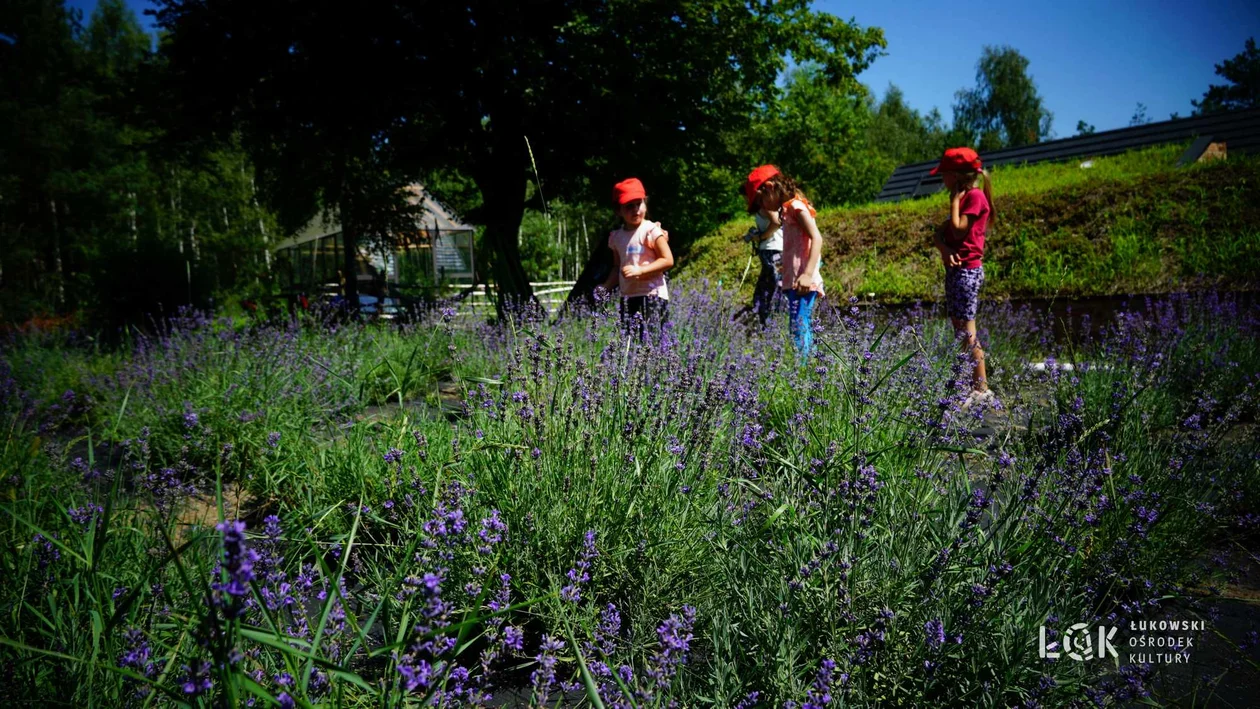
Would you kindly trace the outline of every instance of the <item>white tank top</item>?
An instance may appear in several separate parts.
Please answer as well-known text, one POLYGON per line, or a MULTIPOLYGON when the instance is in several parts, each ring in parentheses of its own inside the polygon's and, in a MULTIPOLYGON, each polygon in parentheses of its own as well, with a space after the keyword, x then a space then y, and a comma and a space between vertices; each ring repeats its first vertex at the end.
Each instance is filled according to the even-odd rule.
MULTIPOLYGON (((759 243, 757 246, 758 250, 782 251, 783 247, 783 240, 781 228, 776 228, 769 237, 759 243)), ((754 214, 755 221, 758 231, 765 232, 770 226, 770 220, 759 211, 754 214)))

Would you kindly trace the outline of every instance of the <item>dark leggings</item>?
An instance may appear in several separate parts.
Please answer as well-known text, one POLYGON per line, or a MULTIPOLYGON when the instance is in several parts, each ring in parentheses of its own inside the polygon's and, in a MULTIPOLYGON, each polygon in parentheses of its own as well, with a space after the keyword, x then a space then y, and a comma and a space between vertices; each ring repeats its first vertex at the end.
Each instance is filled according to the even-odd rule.
POLYGON ((781 264, 781 251, 759 250, 758 254, 761 265, 760 273, 755 288, 753 299, 753 309, 757 312, 760 322, 763 327, 767 324, 775 293, 779 289, 778 275, 781 264))
POLYGON ((668 322, 668 301, 654 296, 634 296, 622 298, 620 304, 620 316, 623 330, 628 330, 633 327, 638 335, 642 336, 644 332, 644 324, 649 325, 654 329, 661 327, 668 322), (640 318, 635 318, 636 313, 640 318))

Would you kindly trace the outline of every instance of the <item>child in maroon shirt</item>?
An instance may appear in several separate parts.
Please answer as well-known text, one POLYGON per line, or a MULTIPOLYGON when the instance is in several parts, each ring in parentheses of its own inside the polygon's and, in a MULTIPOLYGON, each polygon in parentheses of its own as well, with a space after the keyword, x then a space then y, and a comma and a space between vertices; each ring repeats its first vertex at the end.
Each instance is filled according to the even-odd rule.
POLYGON ((990 179, 975 151, 966 147, 947 149, 940 163, 930 174, 940 174, 950 197, 950 216, 936 231, 935 244, 940 253, 946 272, 946 308, 957 336, 972 356, 974 364, 971 393, 964 405, 964 411, 981 402, 992 402, 996 399, 988 388, 984 354, 977 340, 975 320, 978 306, 978 295, 984 280, 983 259, 986 229, 994 214, 990 179))

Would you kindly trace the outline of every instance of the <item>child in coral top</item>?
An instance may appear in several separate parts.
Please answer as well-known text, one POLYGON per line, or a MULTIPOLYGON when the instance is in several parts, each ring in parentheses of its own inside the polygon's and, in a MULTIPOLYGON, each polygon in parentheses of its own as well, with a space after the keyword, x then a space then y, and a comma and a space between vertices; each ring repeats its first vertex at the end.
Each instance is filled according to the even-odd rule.
POLYGON ((610 289, 614 282, 618 285, 621 297, 620 308, 623 324, 629 324, 637 314, 644 321, 660 324, 667 320, 669 294, 664 272, 675 264, 668 242, 668 232, 662 229, 660 224, 647 219, 647 197, 642 182, 636 178, 629 178, 613 186, 614 206, 623 222, 622 226, 609 234, 608 244, 614 255, 614 266, 604 286, 610 289))
POLYGON ((818 299, 824 295, 823 281, 820 273, 822 238, 815 221, 816 212, 791 178, 772 166, 761 166, 750 175, 748 188, 763 208, 779 214, 783 239, 781 256, 782 288, 789 305, 789 329, 798 354, 803 359, 808 358, 813 348, 812 312, 818 299))

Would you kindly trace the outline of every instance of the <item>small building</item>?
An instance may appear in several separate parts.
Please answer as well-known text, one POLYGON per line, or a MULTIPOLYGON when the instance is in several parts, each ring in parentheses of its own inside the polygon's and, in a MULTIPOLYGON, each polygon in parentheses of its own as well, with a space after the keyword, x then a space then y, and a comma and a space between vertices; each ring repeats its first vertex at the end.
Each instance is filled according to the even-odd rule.
MULTIPOLYGON (((357 274, 360 292, 378 297, 409 290, 473 282, 475 268, 474 227, 463 223, 448 209, 426 192, 420 184, 413 184, 407 190, 412 193, 409 202, 422 204, 423 212, 417 219, 415 232, 396 235, 390 248, 382 249, 368 242, 360 243, 357 274)), ((281 242, 274 248, 273 269, 284 291, 339 292, 342 284, 343 244, 341 225, 334 215, 327 216, 316 217, 292 237, 281 242)))

